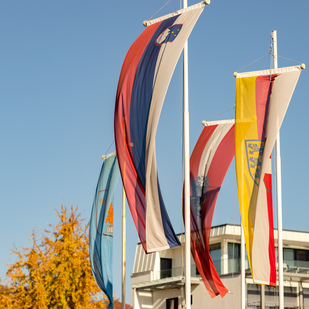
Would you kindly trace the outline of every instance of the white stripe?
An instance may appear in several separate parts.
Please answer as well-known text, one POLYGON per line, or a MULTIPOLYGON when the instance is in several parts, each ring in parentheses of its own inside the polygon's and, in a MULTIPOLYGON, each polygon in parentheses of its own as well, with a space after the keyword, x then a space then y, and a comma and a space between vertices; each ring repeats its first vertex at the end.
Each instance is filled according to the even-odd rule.
POLYGON ((269 282, 270 274, 269 249, 269 221, 267 220, 268 216, 266 189, 263 180, 265 173, 271 174, 271 161, 270 156, 286 112, 300 74, 300 70, 292 70, 284 72, 287 74, 278 75, 275 80, 272 88, 272 92, 270 97, 269 108, 265 138, 266 139, 261 170, 260 183, 257 195, 256 211, 255 218, 252 249, 252 261, 253 277, 256 282, 269 282))
POLYGON ((166 249, 169 248, 165 235, 163 227, 158 193, 157 180, 157 170, 155 150, 155 139, 157 127, 167 89, 170 82, 171 78, 184 44, 191 32, 195 24, 203 9, 190 10, 177 18, 177 23, 182 23, 183 25, 180 32, 173 42, 161 45, 161 50, 164 49, 164 55, 160 53, 157 63, 155 74, 155 81, 152 100, 149 112, 146 136, 146 151, 145 155, 146 183, 145 193, 146 207, 146 236, 147 252, 166 249))

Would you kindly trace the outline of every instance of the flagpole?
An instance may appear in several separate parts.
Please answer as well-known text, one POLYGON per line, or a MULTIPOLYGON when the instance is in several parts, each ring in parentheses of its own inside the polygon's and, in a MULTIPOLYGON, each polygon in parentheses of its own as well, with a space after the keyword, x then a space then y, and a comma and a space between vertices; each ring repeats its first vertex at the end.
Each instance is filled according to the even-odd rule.
MULTIPOLYGON (((188 92, 188 41, 186 41, 183 51, 183 91, 184 127, 183 126, 184 134, 184 177, 185 183, 184 181, 185 211, 185 291, 186 309, 191 309, 191 267, 190 258, 191 260, 190 249, 191 244, 190 237, 190 176, 189 137, 189 115, 188 92)), ((183 0, 183 8, 187 8, 187 0, 183 0)))
POLYGON ((126 221, 125 202, 125 198, 126 200, 124 187, 123 185, 122 194, 122 309, 125 309, 125 281, 126 261, 126 221))
MULTIPOLYGON (((279 292, 279 309, 284 309, 284 297, 283 274, 283 254, 282 231, 282 195, 281 172, 281 165, 280 142, 280 130, 277 135, 276 144, 276 165, 277 175, 276 179, 277 193, 277 222, 278 228, 277 226, 278 232, 278 270, 279 292)), ((273 49, 273 68, 276 69, 278 68, 277 45, 277 32, 275 29, 271 34, 272 43, 273 49)))
POLYGON ((241 223, 241 309, 245 309, 246 307, 246 287, 245 270, 245 240, 244 235, 243 226, 241 223))

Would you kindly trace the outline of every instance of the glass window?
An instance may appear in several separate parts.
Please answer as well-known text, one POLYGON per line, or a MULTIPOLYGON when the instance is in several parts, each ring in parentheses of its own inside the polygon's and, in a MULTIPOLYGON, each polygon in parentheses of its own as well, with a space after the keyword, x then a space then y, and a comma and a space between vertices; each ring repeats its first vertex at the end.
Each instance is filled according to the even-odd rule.
POLYGON ((236 258, 240 258, 240 244, 234 243, 228 243, 228 257, 229 259, 236 258))
POLYGON ((309 251, 307 250, 303 250, 297 249, 295 253, 295 259, 299 261, 309 261, 309 251))
POLYGON ((178 309, 178 298, 176 297, 177 298, 166 299, 166 309, 178 309))
POLYGON ((216 269, 219 275, 221 274, 221 243, 217 244, 210 245, 209 250, 210 248, 210 254, 213 261, 216 269))
POLYGON ((171 277, 172 275, 172 259, 166 258, 162 258, 160 259, 161 275, 161 279, 171 277))
POLYGON ((233 273, 240 272, 241 264, 240 255, 241 257, 241 249, 240 244, 234 243, 228 243, 228 271, 229 273, 233 273))

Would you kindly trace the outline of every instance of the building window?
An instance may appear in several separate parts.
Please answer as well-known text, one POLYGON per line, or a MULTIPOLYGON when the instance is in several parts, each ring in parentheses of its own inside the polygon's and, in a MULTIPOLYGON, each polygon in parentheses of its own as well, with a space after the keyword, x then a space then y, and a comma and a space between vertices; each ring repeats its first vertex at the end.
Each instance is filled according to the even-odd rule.
POLYGON ((240 244, 234 243, 228 243, 228 272, 231 273, 235 273, 240 272, 241 264, 240 266, 241 261, 240 256, 241 258, 241 252, 240 254, 241 249, 240 244))
POLYGON ((177 298, 166 299, 166 309, 178 309, 178 298, 176 297, 177 298))
POLYGON ((172 259, 166 258, 161 258, 160 260, 161 274, 160 278, 163 279, 163 278, 167 278, 172 276, 172 259))
POLYGON ((195 267, 195 274, 196 276, 200 276, 200 274, 197 267, 195 267))
POLYGON ((283 249, 283 258, 284 262, 287 266, 287 271, 290 272, 297 272, 295 271, 308 272, 309 270, 309 250, 298 249, 284 248, 283 249))
POLYGON ((218 244, 214 244, 209 246, 211 258, 212 258, 214 265, 219 275, 221 275, 221 245, 220 243, 218 244))

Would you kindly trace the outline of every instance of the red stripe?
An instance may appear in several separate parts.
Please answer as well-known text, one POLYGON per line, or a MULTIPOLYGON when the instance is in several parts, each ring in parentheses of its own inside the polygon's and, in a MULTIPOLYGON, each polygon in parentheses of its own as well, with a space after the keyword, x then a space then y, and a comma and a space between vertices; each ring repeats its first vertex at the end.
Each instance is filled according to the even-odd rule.
POLYGON ((256 79, 255 87, 256 97, 256 111, 257 121, 258 139, 260 140, 264 140, 265 131, 267 122, 266 121, 268 110, 270 94, 271 94, 271 88, 275 79, 277 75, 272 75, 270 78, 270 75, 266 75, 262 76, 258 76, 256 79))
POLYGON ((269 88, 270 78, 267 74, 266 76, 258 76, 256 79, 255 89, 256 95, 256 109, 257 123, 258 137, 256 137, 260 140, 264 139, 266 123, 265 119, 266 119, 267 108, 269 99, 269 88))
POLYGON ((132 146, 130 135, 130 115, 131 95, 137 68, 141 58, 147 45, 160 23, 157 23, 145 29, 132 45, 128 51, 122 66, 117 89, 115 109, 114 129, 115 137, 116 151, 123 183, 125 190, 128 203, 134 223, 144 249, 147 253, 146 247, 145 219, 145 194, 144 189, 139 182, 133 161, 131 148, 132 146))
POLYGON ((266 189, 267 201, 268 216, 269 228, 269 254, 270 268, 270 272, 269 285, 276 286, 276 267, 275 258, 274 239, 274 235, 273 216, 272 195, 272 175, 270 174, 265 174, 264 177, 264 181, 266 189))

